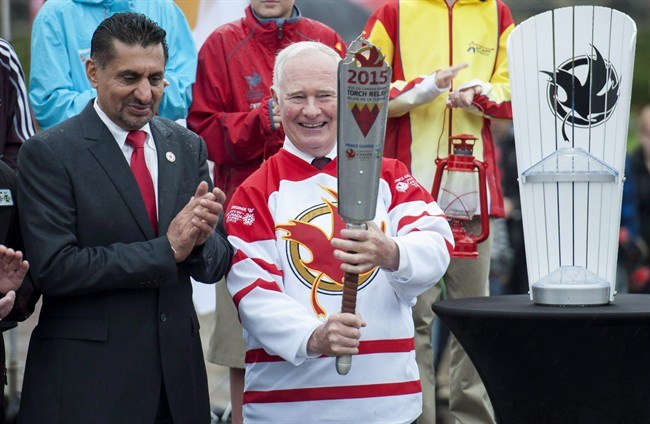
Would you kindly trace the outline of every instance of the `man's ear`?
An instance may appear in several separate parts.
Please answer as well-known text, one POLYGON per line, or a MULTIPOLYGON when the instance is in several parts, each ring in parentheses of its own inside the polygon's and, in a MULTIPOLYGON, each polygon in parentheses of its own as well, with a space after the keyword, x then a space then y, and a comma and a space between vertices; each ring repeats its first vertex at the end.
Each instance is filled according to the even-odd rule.
POLYGON ((272 97, 274 104, 279 106, 280 104, 280 102, 278 94, 273 86, 271 86, 270 89, 272 97))
POLYGON ((90 83, 93 88, 97 89, 98 83, 98 76, 99 68, 95 61, 88 59, 85 64, 86 68, 86 74, 88 79, 90 83))

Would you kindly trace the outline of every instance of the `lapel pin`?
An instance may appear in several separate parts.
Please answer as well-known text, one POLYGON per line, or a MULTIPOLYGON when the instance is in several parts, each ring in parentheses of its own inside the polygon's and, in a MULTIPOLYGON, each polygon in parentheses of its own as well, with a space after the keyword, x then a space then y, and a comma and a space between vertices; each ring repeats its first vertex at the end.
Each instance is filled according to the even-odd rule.
POLYGON ((3 207, 8 206, 12 206, 15 204, 14 203, 11 190, 7 189, 0 189, 0 206, 3 207))
POLYGON ((170 162, 175 162, 176 158, 173 152, 168 151, 166 154, 166 159, 170 162))

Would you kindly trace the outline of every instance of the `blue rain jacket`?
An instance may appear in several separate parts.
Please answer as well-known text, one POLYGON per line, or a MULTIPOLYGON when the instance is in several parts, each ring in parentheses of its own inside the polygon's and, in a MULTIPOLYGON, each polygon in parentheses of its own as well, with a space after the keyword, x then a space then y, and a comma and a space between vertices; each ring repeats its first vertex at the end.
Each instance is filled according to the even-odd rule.
POLYGON ((79 113, 97 94, 86 77, 85 62, 90 56, 91 36, 101 21, 115 13, 129 11, 143 13, 166 30, 169 50, 169 59, 166 66, 165 77, 171 84, 165 88, 158 115, 174 120, 186 118, 192 98, 191 87, 195 79, 197 58, 196 48, 187 22, 182 12, 172 0, 52 0, 45 3, 35 18, 32 31, 31 48, 30 97, 36 119, 43 130, 51 127, 79 113))

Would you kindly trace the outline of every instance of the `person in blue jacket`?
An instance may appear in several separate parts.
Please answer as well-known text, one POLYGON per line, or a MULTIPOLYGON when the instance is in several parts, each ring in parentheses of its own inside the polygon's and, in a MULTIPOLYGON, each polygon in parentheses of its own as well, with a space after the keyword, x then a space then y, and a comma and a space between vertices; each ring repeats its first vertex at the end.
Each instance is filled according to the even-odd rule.
POLYGON ((131 12, 142 13, 166 30, 169 49, 169 58, 165 71, 165 77, 168 83, 158 110, 158 115, 172 120, 185 119, 192 99, 191 87, 195 79, 197 56, 196 48, 187 22, 182 12, 172 0, 59 0, 45 2, 33 22, 31 45, 30 97, 36 120, 42 129, 46 129, 80 113, 96 94, 86 77, 85 64, 90 55, 90 45, 93 32, 104 19, 119 12, 131 12))

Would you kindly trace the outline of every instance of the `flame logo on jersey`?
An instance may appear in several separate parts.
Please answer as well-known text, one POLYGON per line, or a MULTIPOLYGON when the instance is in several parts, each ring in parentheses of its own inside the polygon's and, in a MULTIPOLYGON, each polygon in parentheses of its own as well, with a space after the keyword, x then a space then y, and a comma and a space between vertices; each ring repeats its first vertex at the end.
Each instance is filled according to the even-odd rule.
MULTIPOLYGON (((341 262, 334 257, 330 241, 336 235, 340 236, 341 229, 345 228, 345 223, 339 215, 337 203, 338 195, 335 190, 321 186, 324 191, 332 197, 332 201, 322 196, 324 203, 317 205, 303 212, 295 219, 291 219, 288 224, 281 224, 276 226, 276 230, 282 230, 288 233, 282 237, 288 241, 287 251, 292 270, 301 282, 311 290, 311 302, 313 310, 318 317, 323 317, 328 314, 318 300, 318 294, 342 296, 344 272, 340 269, 341 262), (330 234, 326 234, 324 230, 331 229, 330 234), (314 221, 318 221, 320 225, 316 225, 314 221), (330 225, 322 225, 328 221, 330 225)), ((358 290, 362 290, 374 277, 378 271, 378 266, 359 276, 358 290)), ((381 227, 383 232, 386 226, 383 221, 381 227)))

